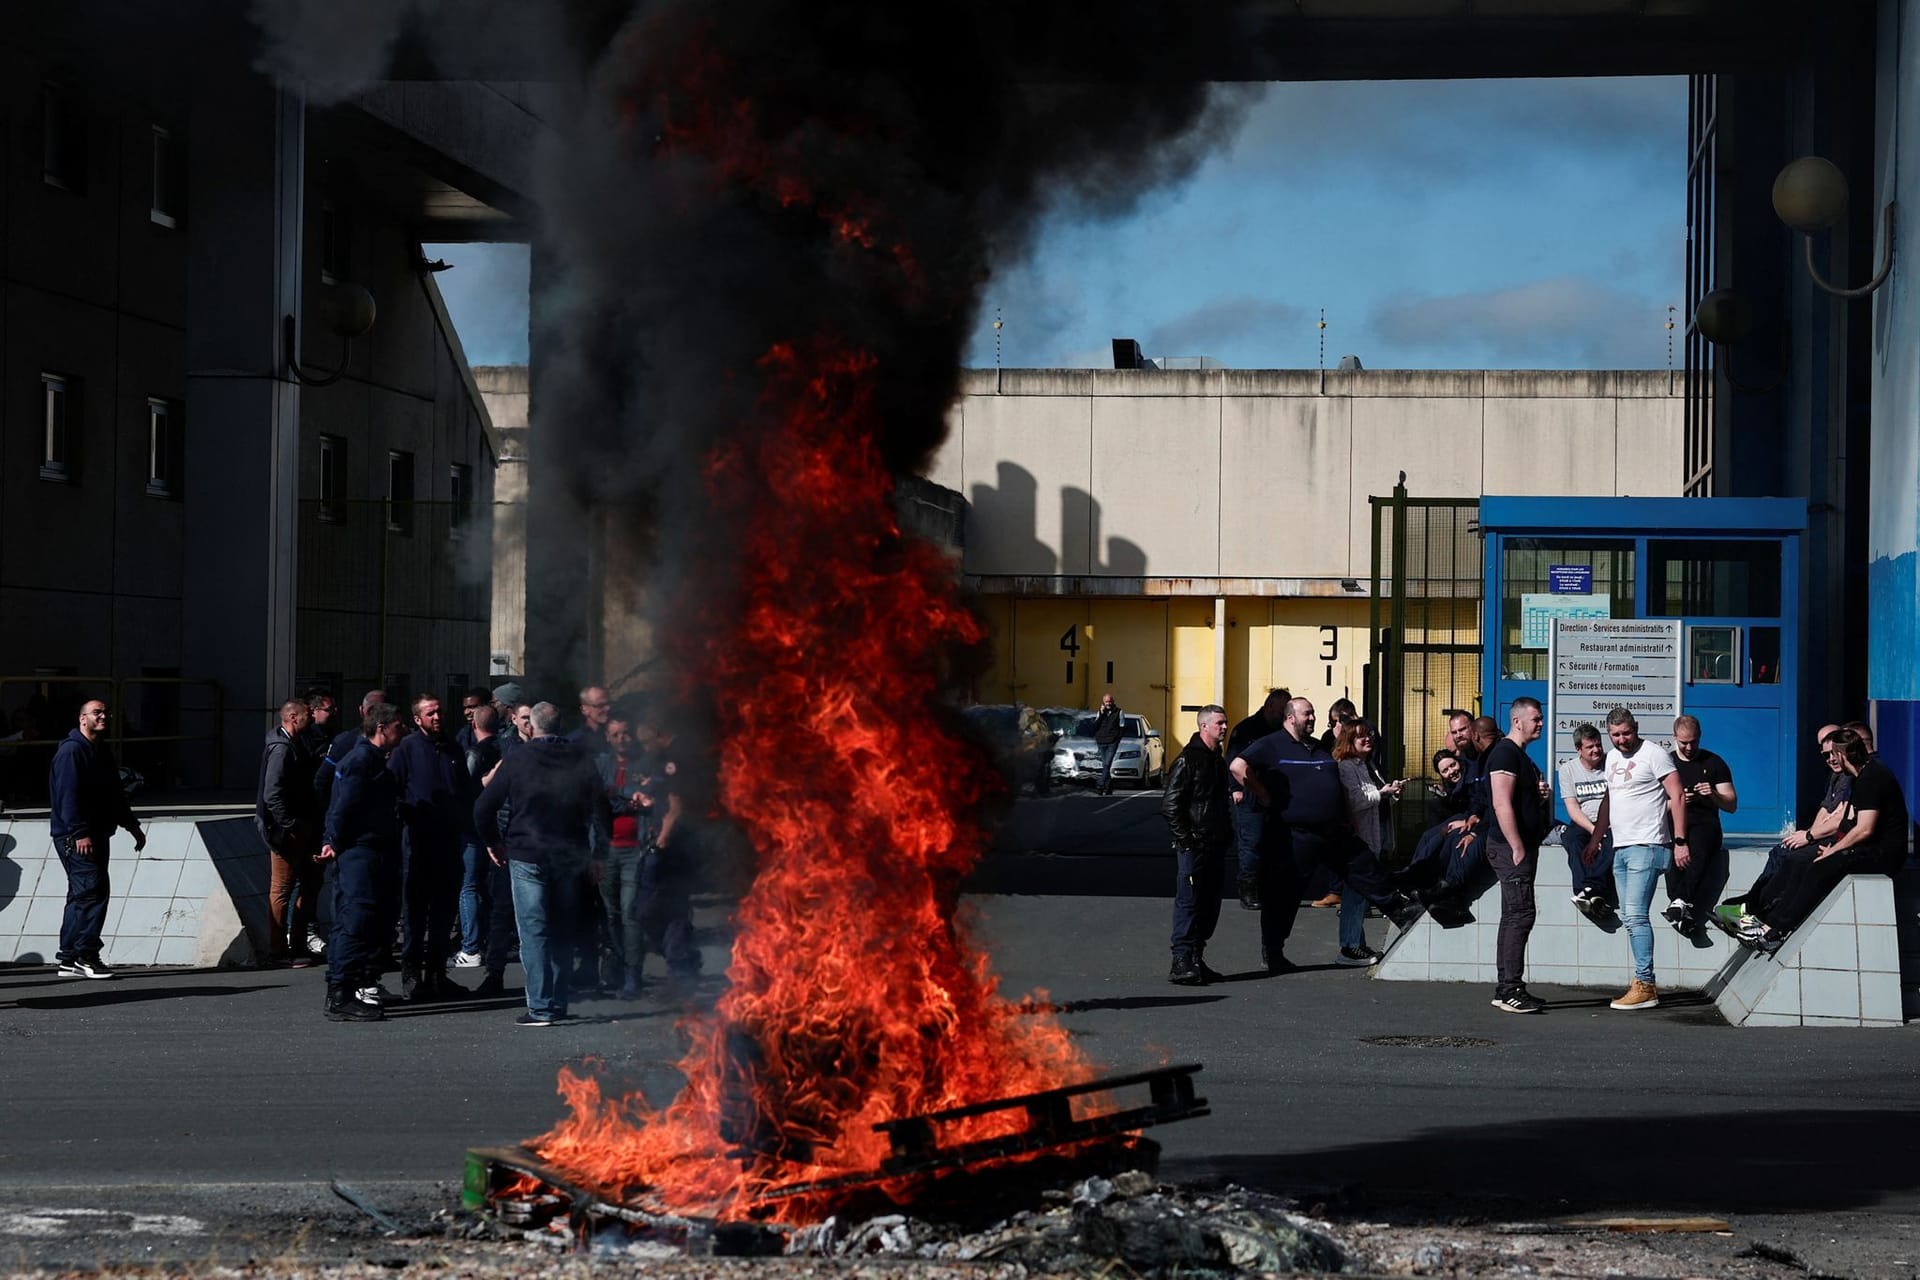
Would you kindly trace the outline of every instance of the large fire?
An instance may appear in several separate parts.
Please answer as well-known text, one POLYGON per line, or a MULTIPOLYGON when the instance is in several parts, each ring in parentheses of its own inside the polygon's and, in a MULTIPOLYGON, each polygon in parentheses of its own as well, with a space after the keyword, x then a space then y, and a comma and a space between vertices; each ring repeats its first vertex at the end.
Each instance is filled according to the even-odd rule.
MULTIPOLYGON (((757 879, 740 906, 728 989, 681 1064, 686 1090, 658 1113, 636 1095, 608 1099, 592 1077, 563 1070, 560 1083, 572 1116, 534 1145, 543 1157, 601 1187, 640 1191, 672 1208, 723 1217, 751 1216, 782 1186, 878 1169, 889 1148, 874 1123, 1060 1084, 1087 1074, 1064 1031, 1052 1020, 999 999, 985 960, 967 945, 954 920, 961 878, 983 851, 985 834, 970 816, 997 780, 973 748, 943 729, 935 710, 944 655, 981 637, 941 552, 900 533, 889 499, 893 483, 875 444, 874 360, 823 341, 775 348, 760 361, 766 429, 714 450, 706 470, 713 513, 745 532, 743 615, 690 617, 687 632, 705 645, 692 670, 713 699, 721 738, 717 802, 759 851, 757 879)), ((953 1142, 999 1135, 1019 1119, 1004 1113, 955 1124, 953 1142)), ((818 1195, 785 1203, 785 1215, 822 1207, 818 1195)))

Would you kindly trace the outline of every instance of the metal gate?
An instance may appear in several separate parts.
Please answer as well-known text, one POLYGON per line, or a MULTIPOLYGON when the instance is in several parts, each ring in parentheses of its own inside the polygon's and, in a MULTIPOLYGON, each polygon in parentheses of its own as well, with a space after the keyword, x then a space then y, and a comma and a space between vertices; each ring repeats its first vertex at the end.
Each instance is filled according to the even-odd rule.
POLYGON ((1481 674, 1483 566, 1477 499, 1408 497, 1404 472, 1390 497, 1371 497, 1372 561, 1370 616, 1371 648, 1365 699, 1385 747, 1387 776, 1418 780, 1394 807, 1395 846, 1404 853, 1428 823, 1429 795, 1424 783, 1432 780, 1431 754, 1445 744, 1446 712, 1457 708, 1479 715, 1481 674))

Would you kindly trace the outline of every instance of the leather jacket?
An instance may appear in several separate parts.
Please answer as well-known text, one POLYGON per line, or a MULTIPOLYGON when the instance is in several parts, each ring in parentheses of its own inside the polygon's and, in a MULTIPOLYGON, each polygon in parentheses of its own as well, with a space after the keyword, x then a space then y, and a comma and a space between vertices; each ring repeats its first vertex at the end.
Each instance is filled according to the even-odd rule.
POLYGON ((1176 848, 1213 847, 1228 843, 1233 839, 1228 766, 1220 752, 1206 748, 1198 734, 1193 736, 1168 769, 1162 808, 1176 848))

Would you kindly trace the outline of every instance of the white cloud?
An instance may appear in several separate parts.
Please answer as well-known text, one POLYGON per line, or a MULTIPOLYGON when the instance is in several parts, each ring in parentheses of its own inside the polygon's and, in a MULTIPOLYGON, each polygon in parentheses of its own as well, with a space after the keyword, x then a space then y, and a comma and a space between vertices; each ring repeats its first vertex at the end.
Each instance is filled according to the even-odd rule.
POLYGON ((1664 367, 1666 348, 1666 299, 1625 292, 1584 277, 1562 276, 1500 288, 1435 296, 1410 296, 1384 302, 1373 309, 1366 327, 1394 356, 1371 363, 1408 366, 1646 368, 1664 367))

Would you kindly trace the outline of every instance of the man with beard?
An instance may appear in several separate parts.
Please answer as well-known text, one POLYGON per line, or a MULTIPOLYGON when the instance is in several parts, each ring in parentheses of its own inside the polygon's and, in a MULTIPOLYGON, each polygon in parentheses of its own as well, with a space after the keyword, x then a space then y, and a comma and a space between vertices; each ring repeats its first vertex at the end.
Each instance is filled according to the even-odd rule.
POLYGON ((1217 925, 1229 852, 1233 843, 1228 769, 1220 751, 1227 727, 1225 708, 1208 704, 1198 713, 1198 730, 1167 770, 1162 812, 1168 824, 1177 861, 1169 982, 1181 985, 1202 985, 1222 977, 1204 963, 1204 950, 1217 925))
POLYGON ((1662 915, 1677 931, 1690 934, 1701 927, 1712 885, 1725 883, 1726 856, 1720 814, 1736 812, 1738 795, 1728 766, 1721 757, 1700 745, 1701 729, 1697 717, 1683 714, 1673 722, 1673 755, 1687 809, 1688 867, 1670 867, 1666 875, 1670 900, 1662 915))
POLYGON ((466 993, 446 976, 448 939, 455 925, 461 884, 461 848, 473 835, 470 816, 477 791, 468 773, 463 753, 443 727, 440 700, 427 693, 415 698, 412 710, 417 731, 397 744, 388 763, 400 786, 398 801, 403 822, 403 879, 402 980, 405 999, 423 1001, 449 998, 466 993))

